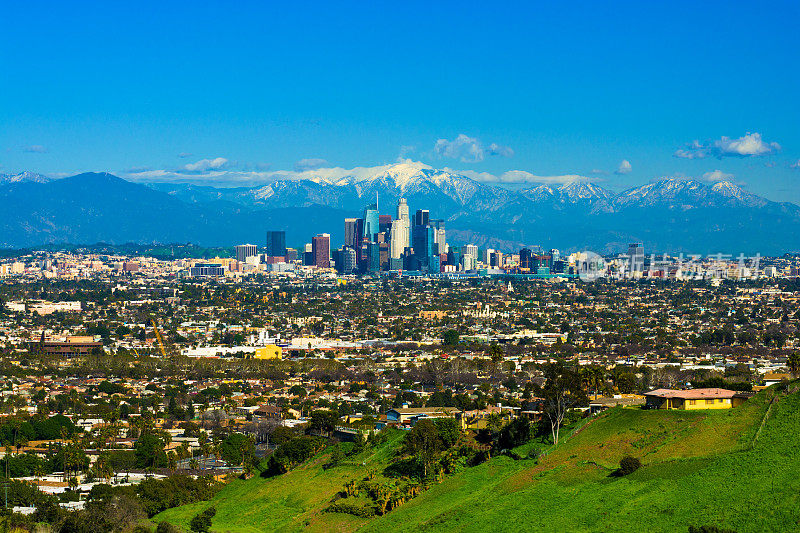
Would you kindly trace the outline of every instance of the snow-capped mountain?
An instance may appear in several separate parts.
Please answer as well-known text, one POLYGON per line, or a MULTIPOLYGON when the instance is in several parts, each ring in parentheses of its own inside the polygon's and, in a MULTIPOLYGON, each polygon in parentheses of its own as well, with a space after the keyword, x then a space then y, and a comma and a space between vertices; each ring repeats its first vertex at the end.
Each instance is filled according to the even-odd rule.
POLYGON ((578 179, 562 184, 543 184, 513 191, 454 172, 411 162, 374 168, 322 169, 257 187, 232 189, 180 184, 133 184, 103 173, 50 181, 29 172, 0 179, 0 205, 12 207, 0 211, 0 245, 21 246, 43 242, 90 242, 163 241, 169 239, 219 245, 240 241, 261 242, 266 229, 287 229, 287 239, 296 245, 307 241, 315 232, 331 232, 335 246, 343 230, 342 218, 360 215, 365 206, 379 201, 380 212, 393 215, 399 198, 406 198, 411 210, 428 209, 432 219, 445 219, 449 242, 512 249, 516 246, 537 244, 565 249, 589 248, 598 251, 619 251, 632 241, 642 241, 649 250, 700 253, 715 250, 770 253, 800 250, 800 207, 794 204, 773 202, 753 194, 726 180, 715 183, 667 178, 616 193, 590 181, 578 179), (161 205, 159 223, 135 226, 137 233, 125 223, 108 224, 108 220, 137 221, 155 205, 161 205))
POLYGON ((46 183, 52 180, 49 178, 43 175, 27 171, 15 174, 0 174, 0 184, 7 184, 28 182, 39 183, 46 183))
POLYGON ((691 180, 680 180, 672 178, 668 178, 624 191, 614 197, 613 202, 614 208, 618 210, 633 206, 637 207, 656 206, 683 209, 691 209, 701 207, 763 207, 769 203, 766 199, 747 192, 729 181, 722 181, 712 184, 691 180))

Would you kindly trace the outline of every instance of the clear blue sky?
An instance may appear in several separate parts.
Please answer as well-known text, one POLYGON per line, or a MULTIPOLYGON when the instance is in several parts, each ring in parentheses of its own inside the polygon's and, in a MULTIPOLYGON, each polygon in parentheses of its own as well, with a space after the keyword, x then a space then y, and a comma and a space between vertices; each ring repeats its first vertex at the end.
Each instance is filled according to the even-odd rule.
POLYGON ((139 168, 175 170, 205 159, 225 158, 227 171, 292 169, 303 159, 320 159, 344 168, 385 164, 404 156, 436 166, 492 173, 521 170, 540 176, 581 174, 617 190, 662 176, 700 177, 714 170, 773 200, 800 200, 800 133, 800 4, 796 2, 524 2, 518 3, 422 2, 11 2, 4 4, 0 26, 0 172, 35 171, 54 175, 92 170, 126 173, 139 168))

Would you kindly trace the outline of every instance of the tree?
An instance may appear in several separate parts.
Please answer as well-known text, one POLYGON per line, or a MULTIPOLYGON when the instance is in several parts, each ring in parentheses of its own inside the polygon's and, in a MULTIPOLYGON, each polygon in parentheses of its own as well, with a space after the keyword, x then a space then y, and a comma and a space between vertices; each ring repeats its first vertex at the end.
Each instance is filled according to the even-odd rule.
POLYGON ((793 377, 798 377, 800 374, 800 355, 798 352, 794 352, 788 357, 787 362, 787 367, 789 371, 793 377))
POLYGON ((455 330, 451 329, 444 332, 443 337, 443 343, 448 346, 457 346, 459 342, 459 337, 460 339, 459 333, 455 330))
POLYGON ((337 413, 332 411, 319 409, 312 412, 310 423, 310 429, 318 432, 323 435, 329 435, 334 429, 339 420, 337 413))
POLYGON ((641 467, 641 461, 637 458, 630 456, 624 456, 620 461, 620 466, 617 471, 617 475, 621 476, 625 476, 632 473, 641 467))
POLYGON ((574 370, 564 366, 563 362, 547 364, 543 372, 546 380, 542 393, 544 401, 544 414, 550 423, 554 446, 558 444, 561 426, 568 411, 580 403, 587 403, 588 399, 582 387, 580 374, 574 370))
POLYGON ((412 429, 406 435, 403 446, 405 453, 415 455, 423 466, 423 478, 427 480, 430 468, 433 464, 438 454, 443 449, 443 443, 437 427, 435 423, 428 419, 424 419, 417 422, 412 429))

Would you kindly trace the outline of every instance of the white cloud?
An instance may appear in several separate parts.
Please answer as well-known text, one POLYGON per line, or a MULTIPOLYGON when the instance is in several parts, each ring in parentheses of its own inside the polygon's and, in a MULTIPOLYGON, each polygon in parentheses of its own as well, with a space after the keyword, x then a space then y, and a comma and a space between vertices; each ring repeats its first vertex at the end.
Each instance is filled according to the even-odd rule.
POLYGON ((204 159, 200 160, 195 163, 191 163, 184 166, 184 169, 191 172, 201 172, 211 170, 217 170, 225 168, 229 163, 228 159, 222 157, 218 157, 213 159, 204 159))
POLYGON ((491 143, 487 151, 489 155, 496 155, 506 157, 513 157, 514 153, 514 150, 507 146, 500 145, 496 143, 491 143))
POLYGON ((621 175, 630 173, 632 171, 632 167, 631 163, 627 160, 622 160, 619 165, 617 170, 615 172, 616 174, 621 175))
POLYGON ((330 164, 327 160, 320 158, 307 158, 299 160, 295 163, 294 168, 296 171, 300 172, 308 170, 315 170, 323 167, 330 166, 330 164))
POLYGON ((41 145, 31 145, 23 148, 23 151, 27 153, 46 153, 47 151, 46 147, 45 147, 41 145))
POLYGON ((776 142, 763 141, 761 133, 748 133, 738 138, 731 138, 724 136, 717 140, 701 142, 696 140, 688 144, 685 148, 677 150, 674 154, 675 157, 690 159, 701 159, 711 156, 719 158, 726 157, 751 157, 768 155, 780 150, 781 146, 776 142))
POLYGON ((399 152, 398 161, 404 159, 410 154, 416 151, 416 147, 412 145, 402 145, 400 148, 399 152))
POLYGON ((734 175, 729 173, 724 172, 720 170, 715 170, 713 171, 704 173, 701 178, 702 180, 715 183, 722 181, 734 181, 734 175))
POLYGON ((470 137, 464 134, 459 134, 454 140, 438 139, 435 144, 433 152, 437 157, 457 160, 468 163, 474 163, 483 161, 486 156, 496 156, 511 157, 515 154, 512 148, 494 143, 492 143, 485 149, 477 138, 470 137))
POLYGON ((796 169, 800 169, 800 159, 799 159, 795 162, 790 164, 790 168, 796 169))
MULTIPOLYGON (((227 168, 198 171, 180 169, 176 170, 160 170, 132 169, 122 175, 131 181, 149 183, 185 183, 211 185, 220 187, 261 186, 281 180, 311 180, 319 182, 335 183, 345 178, 359 180, 369 178, 393 168, 400 164, 419 169, 433 169, 427 164, 409 159, 402 159, 395 163, 369 167, 357 167, 349 169, 338 167, 325 167, 302 170, 263 170, 231 169, 227 168)), ((527 184, 540 184, 559 185, 576 181, 600 181, 600 178, 592 178, 576 174, 553 175, 543 176, 520 170, 511 170, 498 175, 490 173, 444 167, 442 171, 465 176, 481 183, 502 185, 527 184)))

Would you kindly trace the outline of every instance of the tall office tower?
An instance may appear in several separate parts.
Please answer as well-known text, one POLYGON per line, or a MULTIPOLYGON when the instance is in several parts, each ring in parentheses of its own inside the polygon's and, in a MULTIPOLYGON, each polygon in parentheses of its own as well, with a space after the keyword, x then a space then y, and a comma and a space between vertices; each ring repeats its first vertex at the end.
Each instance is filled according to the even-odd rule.
POLYGON ((400 198, 398 202, 397 209, 397 219, 404 219, 409 220, 409 209, 406 198, 400 198))
POLYGON ((531 249, 527 248, 522 248, 519 253, 519 268, 526 269, 531 269, 533 265, 533 253, 531 249))
POLYGON ((317 234, 312 240, 312 253, 314 261, 314 265, 320 268, 330 268, 330 234, 317 234))
POLYGON ((359 247, 362 239, 363 229, 362 231, 363 220, 358 218, 345 218, 345 230, 344 245, 355 249, 359 247))
POLYGON ((404 220, 405 224, 407 241, 404 247, 412 247, 411 236, 411 221, 409 213, 409 208, 407 202, 405 198, 400 198, 398 202, 397 209, 397 220, 404 220))
POLYGON ((644 248, 642 243, 630 243, 628 247, 628 270, 631 276, 635 272, 644 272, 644 248))
POLYGON ((366 244, 367 250, 367 260, 365 264, 365 269, 369 272, 380 272, 380 243, 374 242, 370 242, 366 244))
POLYGON ((560 251, 557 249, 551 249, 549 252, 550 257, 551 256, 553 264, 554 263, 560 260, 560 251))
POLYGON ((347 274, 351 273, 357 269, 357 258, 356 249, 349 247, 344 247, 340 252, 340 257, 341 265, 339 268, 340 271, 347 274))
POLYGON ((313 250, 313 243, 306 243, 304 246, 303 265, 310 266, 315 264, 313 250))
POLYGON ((365 208, 363 219, 363 230, 362 237, 367 239, 371 242, 375 240, 375 235, 380 232, 379 215, 377 204, 371 204, 365 208))
POLYGON ((428 210, 417 210, 415 214, 414 223, 415 226, 427 226, 430 222, 430 214, 428 210))
POLYGON ((267 231, 266 255, 270 257, 286 257, 286 242, 285 231, 267 231))
POLYGON ((383 214, 384 215, 379 215, 379 229, 380 233, 384 233, 388 234, 392 223, 391 215, 387 215, 383 214))
MULTIPOLYGON (((389 240, 390 244, 389 255, 390 259, 398 259, 402 257, 405 249, 411 246, 411 236, 409 214, 408 206, 405 199, 401 198, 398 203, 397 208, 397 218, 391 223, 390 238, 389 240)), ((400 263, 395 262, 395 266, 400 263)))
POLYGON ((287 248, 286 259, 287 262, 297 261, 298 259, 298 250, 293 248, 287 248))
POLYGON ((478 267, 476 258, 474 257, 476 256, 466 253, 461 257, 461 265, 465 271, 474 270, 478 267))
POLYGON ((441 254, 446 253, 446 247, 447 249, 446 240, 445 225, 445 221, 440 219, 432 222, 434 232, 435 254, 441 254))
POLYGON ((469 244, 464 247, 464 255, 468 255, 472 257, 475 261, 477 261, 478 255, 478 249, 477 245, 469 244))
POLYGON ((430 225, 415 225, 413 228, 412 242, 415 257, 421 269, 427 269, 431 264, 431 258, 434 254, 433 229, 430 225))
POLYGON ((495 251, 494 249, 488 248, 484 250, 483 257, 483 262, 487 264, 488 265, 490 265, 491 261, 492 255, 495 251))
POLYGON ((258 255, 257 249, 257 245, 247 244, 237 245, 235 247, 236 257, 237 261, 244 263, 248 257, 250 257, 258 255))

